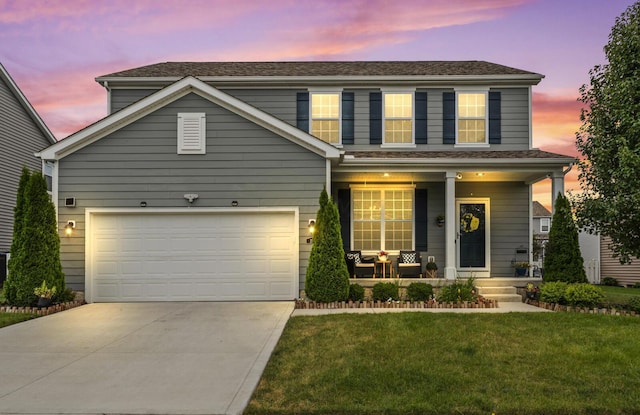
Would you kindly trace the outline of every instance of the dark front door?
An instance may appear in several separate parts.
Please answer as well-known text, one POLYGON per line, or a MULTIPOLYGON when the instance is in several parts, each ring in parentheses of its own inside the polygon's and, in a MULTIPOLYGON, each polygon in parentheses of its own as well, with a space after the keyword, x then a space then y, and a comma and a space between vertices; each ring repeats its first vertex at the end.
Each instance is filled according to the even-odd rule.
POLYGON ((457 201, 458 221, 458 267, 462 269, 467 268, 486 269, 488 266, 489 250, 488 231, 488 199, 484 200, 478 199, 461 199, 457 201))

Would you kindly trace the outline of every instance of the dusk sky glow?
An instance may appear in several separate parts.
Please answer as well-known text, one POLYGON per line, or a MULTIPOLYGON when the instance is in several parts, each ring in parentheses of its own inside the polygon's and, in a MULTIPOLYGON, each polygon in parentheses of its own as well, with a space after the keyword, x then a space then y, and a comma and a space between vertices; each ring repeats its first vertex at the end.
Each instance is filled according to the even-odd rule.
MULTIPOLYGON (((575 133, 580 125, 579 87, 589 81, 588 72, 595 65, 605 63, 603 48, 616 17, 635 1, 629 0, 359 0, 162 0, 42 0, 0 0, 0 61, 59 140, 106 115, 106 91, 94 81, 95 77, 117 71, 164 61, 352 60, 484 60, 543 74, 546 78, 533 89, 533 145, 544 150, 576 156, 575 133)), ((535 186, 534 199, 550 205, 550 187, 543 183, 535 186)), ((575 169, 567 177, 566 189, 577 189, 575 169)))

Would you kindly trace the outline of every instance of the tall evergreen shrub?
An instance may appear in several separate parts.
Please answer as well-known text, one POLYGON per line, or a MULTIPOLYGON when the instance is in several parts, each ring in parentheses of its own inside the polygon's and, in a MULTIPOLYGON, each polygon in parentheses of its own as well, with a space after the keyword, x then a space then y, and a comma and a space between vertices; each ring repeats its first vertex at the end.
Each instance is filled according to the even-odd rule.
POLYGON ((23 263, 20 257, 25 251, 19 248, 22 243, 21 235, 23 226, 26 207, 26 198, 25 193, 31 176, 31 172, 27 167, 23 166, 16 197, 16 204, 14 208, 14 213, 13 236, 10 252, 11 253, 8 264, 8 275, 3 287, 5 298, 10 304, 14 304, 16 300, 16 284, 13 276, 18 275, 22 272, 20 268, 23 263))
POLYGON ((344 301, 348 298, 349 290, 349 275, 344 257, 345 253, 343 248, 338 210, 336 205, 329 197, 324 188, 319 199, 320 208, 316 216, 315 231, 313 237, 313 243, 309 259, 305 282, 305 293, 312 300, 322 302, 344 301))
POLYGON ((558 194, 555 205, 555 210, 549 235, 549 240, 546 246, 546 253, 544 261, 544 272, 543 277, 544 281, 563 281, 569 283, 584 283, 588 282, 584 268, 583 260, 580 249, 578 235, 578 230, 573 218, 570 204, 567 198, 563 194, 558 194))
POLYGON ((9 295, 6 300, 15 305, 22 306, 36 305, 37 297, 34 293, 34 289, 40 286, 44 280, 48 287, 56 287, 57 296, 64 295, 65 291, 65 283, 60 260, 60 242, 57 226, 55 208, 48 195, 45 178, 39 173, 32 173, 25 187, 21 222, 18 226, 19 232, 14 239, 16 251, 12 253, 11 259, 13 272, 9 275, 10 284, 9 295))

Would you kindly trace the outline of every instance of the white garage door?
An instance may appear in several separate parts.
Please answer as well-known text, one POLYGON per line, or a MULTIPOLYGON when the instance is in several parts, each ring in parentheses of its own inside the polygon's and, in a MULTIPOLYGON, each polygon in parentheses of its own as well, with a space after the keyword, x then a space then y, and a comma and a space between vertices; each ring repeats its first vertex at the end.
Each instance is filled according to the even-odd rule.
POLYGON ((132 301, 226 301, 249 300, 291 300, 297 296, 298 280, 298 236, 295 212, 192 212, 92 213, 88 225, 87 291, 88 301, 101 302, 132 301))

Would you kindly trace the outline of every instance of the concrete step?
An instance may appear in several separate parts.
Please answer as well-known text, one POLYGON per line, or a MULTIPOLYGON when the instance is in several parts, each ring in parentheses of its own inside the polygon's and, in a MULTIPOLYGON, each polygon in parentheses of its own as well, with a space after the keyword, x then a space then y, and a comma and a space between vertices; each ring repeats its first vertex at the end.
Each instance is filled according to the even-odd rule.
POLYGON ((537 278, 529 278, 525 277, 517 278, 509 278, 494 277, 490 278, 478 278, 474 280, 474 285, 477 287, 490 287, 509 286, 524 287, 528 282, 532 282, 537 285, 541 283, 541 279, 537 278))
POLYGON ((522 302, 522 296, 517 293, 517 289, 513 286, 483 286, 477 287, 479 294, 488 299, 493 299, 499 302, 522 302))
POLYGON ((500 303, 511 302, 522 302, 522 296, 517 294, 489 294, 487 295, 483 295, 483 297, 489 299, 496 300, 500 303))

